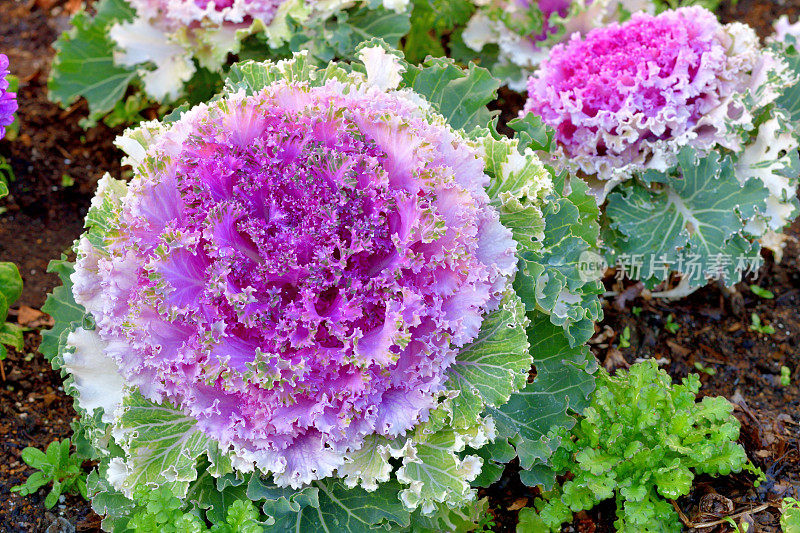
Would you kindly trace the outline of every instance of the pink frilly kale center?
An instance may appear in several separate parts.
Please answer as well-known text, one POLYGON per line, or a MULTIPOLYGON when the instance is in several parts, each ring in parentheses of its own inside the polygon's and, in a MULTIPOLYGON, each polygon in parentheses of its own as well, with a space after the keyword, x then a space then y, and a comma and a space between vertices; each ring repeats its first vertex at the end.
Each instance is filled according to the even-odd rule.
POLYGON ((478 150, 443 124, 434 122, 408 100, 376 90, 330 82, 319 88, 279 83, 252 97, 239 96, 189 112, 152 146, 130 189, 106 256, 96 251, 84 255, 77 268, 96 269, 106 298, 117 303, 102 310, 87 304, 124 375, 149 398, 173 400, 199 421, 199 428, 243 458, 276 475, 278 483, 297 485, 331 474, 348 451, 357 450, 370 433, 395 438, 426 419, 444 388, 445 373, 461 348, 476 337, 485 314, 496 307, 515 268, 515 244, 508 229, 502 226, 483 188, 488 182, 478 150))
POLYGON ((691 7, 665 12, 657 16, 639 13, 623 24, 613 24, 590 31, 585 38, 575 35, 566 43, 554 47, 549 57, 528 83, 529 98, 524 111, 540 115, 545 122, 556 129, 557 138, 567 157, 577 157, 584 171, 592 173, 604 167, 620 166, 642 157, 649 149, 648 144, 673 139, 686 134, 696 126, 702 117, 721 105, 741 84, 743 66, 729 65, 727 53, 728 41, 714 15, 703 8, 691 7))

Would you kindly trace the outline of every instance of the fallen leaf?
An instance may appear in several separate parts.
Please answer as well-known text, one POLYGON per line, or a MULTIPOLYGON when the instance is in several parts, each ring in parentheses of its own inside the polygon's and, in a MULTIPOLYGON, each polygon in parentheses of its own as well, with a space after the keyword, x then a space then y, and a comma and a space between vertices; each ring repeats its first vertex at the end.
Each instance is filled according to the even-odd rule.
POLYGON ((675 342, 670 340, 665 341, 674 354, 684 357, 688 356, 691 352, 691 350, 683 346, 682 346, 675 342))
POLYGON ((508 508, 507 506, 507 510, 511 511, 515 511, 523 508, 527 506, 528 502, 528 498, 522 497, 523 498, 519 498, 512 503, 508 508))
POLYGON ((614 347, 610 347, 607 352, 603 364, 604 367, 609 373, 618 368, 629 368, 629 363, 625 359, 621 351, 614 347))
POLYGON ((52 327, 54 323, 51 317, 36 309, 24 305, 19 308, 17 315, 17 321, 21 326, 33 328, 38 328, 44 326, 48 326, 52 327))

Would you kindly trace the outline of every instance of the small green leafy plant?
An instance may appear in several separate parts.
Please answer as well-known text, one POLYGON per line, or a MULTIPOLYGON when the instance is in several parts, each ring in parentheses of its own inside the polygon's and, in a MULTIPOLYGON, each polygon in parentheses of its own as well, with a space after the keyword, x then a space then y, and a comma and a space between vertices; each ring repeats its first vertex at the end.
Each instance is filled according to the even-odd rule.
POLYGON ((28 465, 38 470, 30 476, 24 484, 13 487, 11 492, 18 492, 24 496, 34 493, 44 486, 52 483, 52 488, 45 500, 45 505, 48 509, 54 506, 62 494, 72 494, 79 493, 82 497, 87 498, 86 475, 81 468, 82 458, 77 454, 70 454, 70 438, 65 440, 52 442, 44 452, 36 448, 28 447, 23 450, 21 455, 24 462, 28 465))
POLYGON ((494 516, 488 512, 485 512, 480 518, 473 533, 491 533, 494 529, 496 525, 494 520, 494 516))
POLYGON ((22 292, 22 280, 19 272, 17 268, 13 263, 7 262, 0 262, 0 361, 4 360, 7 355, 7 350, 6 346, 10 346, 19 351, 23 349, 24 343, 22 328, 12 323, 6 322, 10 306, 19 298, 22 292))
POLYGON ((760 297, 766 299, 774 299, 774 294, 770 291, 759 286, 754 284, 750 285, 751 292, 760 297))
POLYGON ((603 500, 615 497, 617 504, 617 518, 615 525, 618 531, 634 533, 681 531, 681 523, 671 504, 665 501, 689 494, 695 474, 725 475, 748 467, 747 458, 743 448, 737 442, 740 424, 732 415, 732 405, 723 397, 705 397, 698 403, 695 398, 700 388, 699 376, 692 374, 679 385, 673 385, 669 375, 657 367, 656 361, 646 360, 613 377, 603 372, 591 404, 573 430, 559 430, 561 445, 551 459, 558 474, 570 473, 574 477, 544 494, 535 503, 538 515, 531 510, 520 514, 519 532, 558 531, 562 523, 571 519, 573 512, 590 509, 603 500))
POLYGON ((622 348, 626 348, 630 347, 630 329, 627 325, 623 330, 620 340, 619 347, 622 348))
POLYGON ((749 329, 756 332, 763 334, 770 335, 775 333, 774 328, 770 325, 766 325, 762 324, 761 320, 757 313, 751 313, 751 324, 749 329))
POLYGON ((736 522, 734 518, 729 516, 724 519, 731 527, 735 533, 749 533, 749 523, 743 522, 740 524, 736 522))
POLYGON ((136 500, 139 505, 127 525, 127 530, 137 533, 157 532, 166 533, 261 533, 263 529, 263 523, 259 521, 260 515, 253 503, 248 500, 237 500, 228 506, 224 519, 208 528, 204 520, 194 514, 184 511, 182 502, 172 492, 168 487, 162 487, 151 491, 144 489, 139 490, 136 496, 136 500))
POLYGON ((781 509, 782 513, 780 520, 781 528, 784 533, 800 533, 800 501, 794 498, 784 498, 781 509))
POLYGON ((780 372, 780 382, 782 386, 786 387, 791 384, 791 370, 786 366, 782 366, 780 372))
POLYGON ((672 314, 669 314, 666 322, 663 327, 670 333, 674 335, 681 327, 678 323, 674 322, 674 318, 672 314))

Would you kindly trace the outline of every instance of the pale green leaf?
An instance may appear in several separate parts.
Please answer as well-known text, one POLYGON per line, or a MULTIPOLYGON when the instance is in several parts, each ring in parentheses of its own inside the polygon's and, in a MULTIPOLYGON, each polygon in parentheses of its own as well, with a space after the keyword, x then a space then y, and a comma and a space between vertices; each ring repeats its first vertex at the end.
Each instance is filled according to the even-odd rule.
POLYGON ((491 121, 493 115, 485 106, 496 98, 499 81, 492 77, 488 70, 478 67, 471 63, 466 71, 457 65, 453 60, 446 58, 428 58, 419 66, 409 65, 403 76, 405 85, 428 99, 431 103, 446 119, 453 128, 470 131, 477 127, 487 127, 491 121))
POLYGON ((473 426, 486 406, 498 406, 506 402, 511 395, 525 385, 532 360, 525 328, 527 321, 521 300, 512 290, 505 295, 500 308, 484 318, 478 337, 470 344, 461 350, 454 363, 448 370, 447 388, 461 392, 452 402, 454 427, 463 428, 473 426))
POLYGON ((741 185, 736 177, 731 159, 714 153, 699 159, 691 148, 685 148, 678 154, 678 167, 667 173, 648 171, 641 176, 641 181, 632 181, 620 190, 609 195, 605 213, 613 232, 609 238, 613 259, 622 264, 634 279, 649 280, 651 286, 668 278, 670 270, 684 273, 692 286, 705 285, 707 271, 717 265, 722 276, 729 283, 736 282, 735 275, 739 257, 752 258, 757 251, 757 247, 742 236, 746 220, 757 213, 757 206, 764 205, 768 192, 760 181, 752 179, 741 185), (638 266, 625 258, 639 257, 638 266), (664 269, 663 264, 672 266, 664 269), (691 266, 690 261, 698 266, 691 266))
POLYGON ((113 44, 108 36, 108 30, 113 23, 132 20, 134 12, 129 4, 123 0, 102 0, 96 5, 97 13, 93 19, 83 11, 75 15, 71 21, 72 29, 63 33, 53 45, 57 52, 53 65, 49 82, 50 99, 67 107, 80 97, 85 97, 89 105, 89 121, 92 123, 113 109, 116 103, 122 99, 128 86, 135 76, 135 71, 115 65, 113 59, 113 44))
POLYGON ((130 493, 138 486, 169 486, 179 498, 185 497, 190 482, 196 479, 197 473, 195 466, 199 457, 209 449, 209 439, 198 429, 196 420, 166 402, 159 405, 148 400, 135 390, 123 399, 123 411, 116 423, 116 431, 123 433, 118 443, 126 450, 126 463, 128 474, 123 485, 130 493))

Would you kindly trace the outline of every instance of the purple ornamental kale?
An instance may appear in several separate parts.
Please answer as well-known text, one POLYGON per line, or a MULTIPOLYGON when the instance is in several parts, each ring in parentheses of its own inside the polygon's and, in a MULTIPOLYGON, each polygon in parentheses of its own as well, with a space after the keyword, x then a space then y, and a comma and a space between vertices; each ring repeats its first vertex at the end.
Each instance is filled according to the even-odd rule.
POLYGON ((528 83, 529 98, 524 113, 535 113, 556 130, 556 137, 563 157, 585 173, 607 179, 615 170, 631 165, 659 168, 669 166, 680 147, 687 144, 704 151, 718 143, 729 149, 738 149, 738 134, 728 126, 729 122, 749 120, 747 110, 735 99, 754 88, 776 64, 772 58, 759 50, 757 38, 750 29, 740 24, 722 26, 711 12, 700 7, 688 7, 665 12, 657 16, 639 13, 623 24, 616 23, 590 31, 584 38, 575 34, 568 42, 555 46, 528 83))
POLYGON ((94 314, 100 334, 127 381, 152 400, 169 399, 195 418, 204 432, 235 452, 240 469, 254 464, 283 485, 297 486, 330 475, 370 434, 398 437, 426 419, 445 387, 445 373, 461 348, 476 337, 485 314, 497 306, 516 265, 515 244, 483 190, 488 181, 478 148, 403 95, 332 80, 320 87, 280 81, 254 96, 235 96, 188 112, 151 143, 102 247, 83 238, 74 280, 76 299, 94 314))

